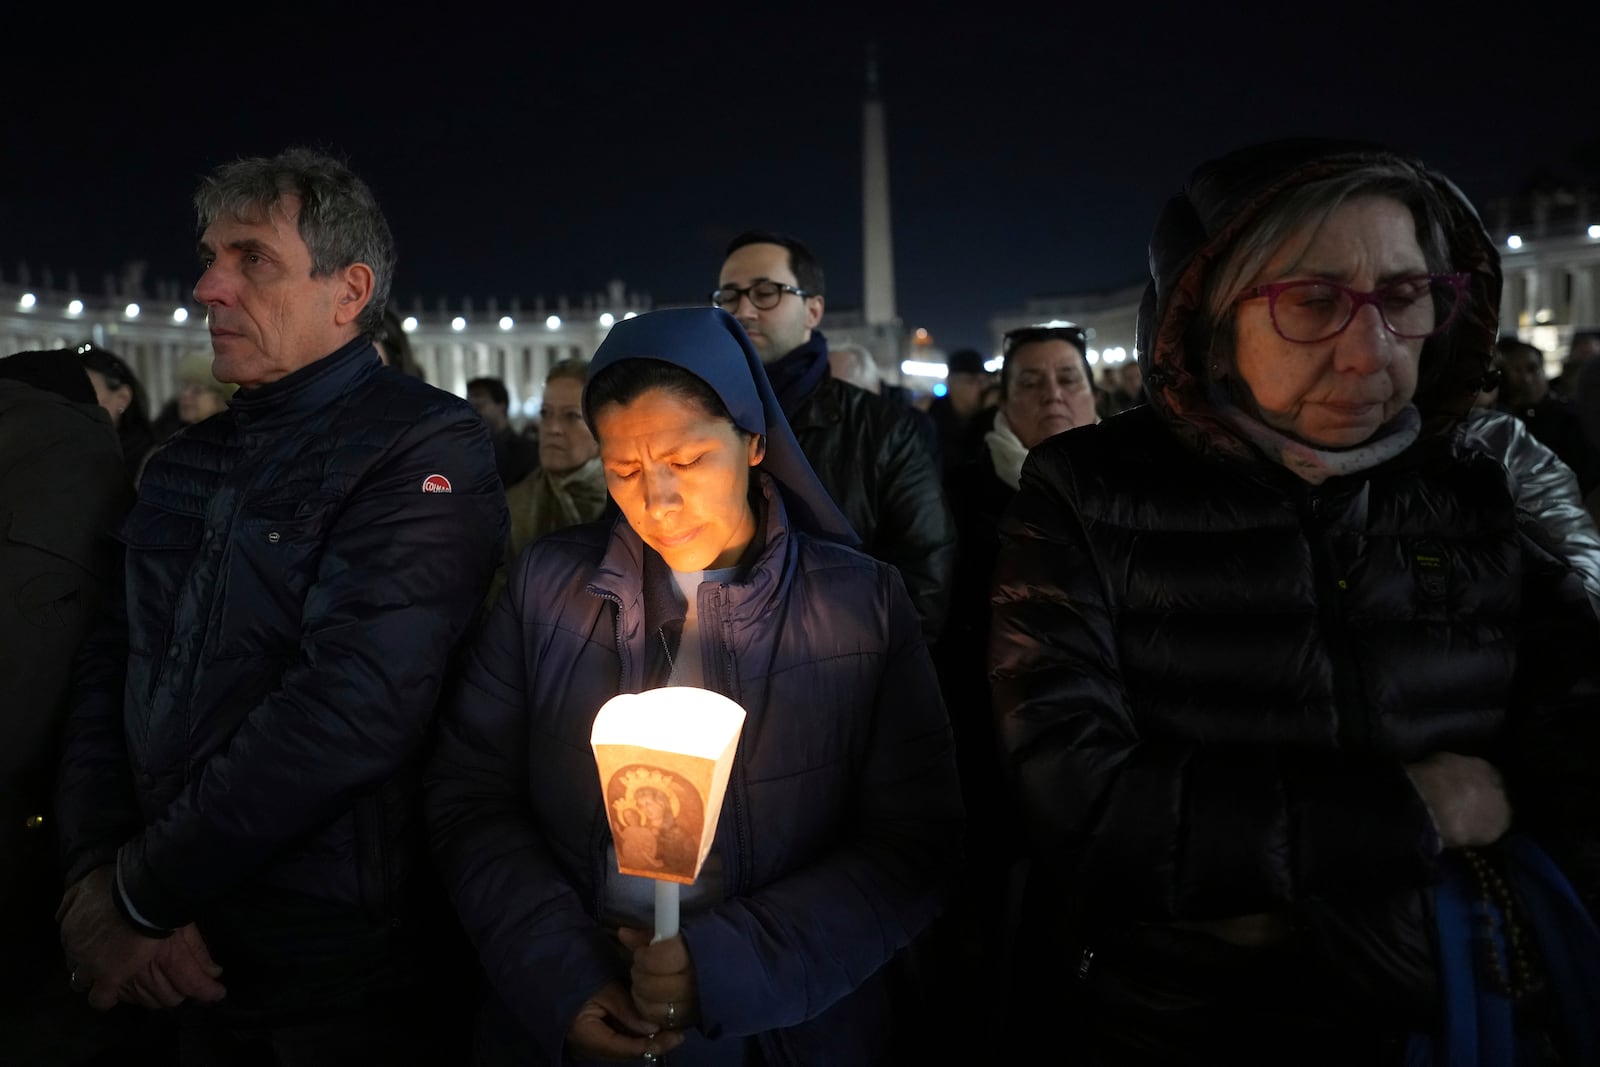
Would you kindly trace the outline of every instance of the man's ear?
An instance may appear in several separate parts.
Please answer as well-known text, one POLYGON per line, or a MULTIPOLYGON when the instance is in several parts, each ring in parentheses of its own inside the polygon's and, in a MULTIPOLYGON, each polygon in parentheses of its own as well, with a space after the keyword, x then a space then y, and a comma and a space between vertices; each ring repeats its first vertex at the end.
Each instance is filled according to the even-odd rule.
POLYGON ((335 322, 342 327, 355 322, 372 298, 374 287, 374 276, 370 266, 358 262, 334 272, 333 276, 337 285, 337 297, 335 309, 335 322))
POLYGON ((807 329, 815 329, 819 324, 823 316, 825 300, 821 295, 816 295, 805 298, 806 310, 806 321, 807 329))
POLYGON ((765 435, 751 435, 749 442, 749 453, 748 462, 751 467, 757 466, 764 458, 766 451, 766 440, 765 435))

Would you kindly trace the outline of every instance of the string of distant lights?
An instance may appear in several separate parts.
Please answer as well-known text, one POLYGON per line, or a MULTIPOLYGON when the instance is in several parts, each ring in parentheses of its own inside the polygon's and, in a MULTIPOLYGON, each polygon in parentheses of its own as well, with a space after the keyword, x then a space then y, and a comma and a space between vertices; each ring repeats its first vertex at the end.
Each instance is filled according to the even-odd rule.
MULTIPOLYGON (((596 321, 600 328, 609 329, 616 323, 617 317, 607 311, 601 314, 596 321)), ((420 321, 414 316, 407 316, 401 323, 403 330, 408 333, 414 332, 420 328, 420 321)), ((470 323, 464 316, 455 316, 450 323, 451 329, 456 332, 464 332, 470 323)), ((544 324, 547 330, 559 330, 564 323, 560 316, 552 314, 545 319, 544 324)), ((500 330, 509 332, 515 328, 517 322, 510 316, 502 316, 497 323, 500 330)), ((622 319, 636 318, 637 312, 630 311, 623 314, 622 319)))
MULTIPOLYGON (((926 360, 907 360, 901 363, 900 369, 905 376, 939 379, 941 383, 948 373, 947 364, 926 360)), ((1090 365, 1117 365, 1127 361, 1130 355, 1122 345, 1103 349, 1090 348, 1084 353, 1090 365)), ((27 290, 18 297, 17 308, 25 312, 43 310, 37 294, 27 290)), ((80 318, 86 313, 84 300, 73 298, 62 308, 68 318, 80 318)), ((122 309, 122 319, 129 321, 139 320, 145 311, 138 302, 129 302, 122 309)), ((1507 250, 1520 251, 1529 245, 1521 235, 1512 233, 1503 241, 1507 250)), ((179 306, 170 313, 172 323, 184 324, 192 317, 188 308, 179 306)), ((917 328, 913 334, 913 345, 929 345, 933 342, 926 328, 917 328)), ((450 329, 457 333, 466 331, 470 323, 465 316, 457 315, 450 320, 450 329)), ((413 333, 422 327, 417 316, 407 316, 401 321, 404 332, 413 333)), ((501 331, 510 332, 516 328, 517 322, 511 315, 499 317, 497 324, 501 331)), ((561 329, 564 322, 559 315, 551 314, 543 322, 549 332, 561 329)), ((598 315, 597 325, 608 330, 618 320, 611 312, 598 315)), ((983 364, 988 372, 997 372, 1003 364, 1003 357, 997 355, 983 364)), ((1586 234, 1589 239, 1600 241, 1600 223, 1587 226, 1586 234)), ((1537 322, 1549 321, 1550 312, 1540 311, 1537 322)), ((629 311, 621 315, 623 319, 633 318, 638 313, 629 311)), ((935 391, 942 393, 942 387, 936 384, 935 391)))
MULTIPOLYGON (((1508 249, 1514 251, 1522 249, 1525 243, 1524 239, 1518 234, 1512 233, 1506 238, 1505 244, 1508 249)), ((1600 224, 1587 226, 1586 236, 1593 240, 1600 240, 1600 224)))
MULTIPOLYGON (((27 312, 43 310, 37 295, 30 291, 21 293, 17 302, 17 309, 27 312)), ((74 298, 62 308, 69 318, 79 318, 85 313, 86 307, 83 300, 74 298)), ((138 302, 130 302, 122 309, 122 318, 131 321, 139 319, 145 311, 138 302)), ((186 323, 190 317, 190 309, 180 306, 171 312, 171 320, 178 324, 186 323)), ((416 316, 406 316, 401 323, 406 333, 416 332, 422 324, 416 316)), ((597 323, 601 329, 610 329, 618 319, 609 311, 598 316, 597 323)), ((561 329, 563 321, 559 315, 551 314, 544 321, 545 329, 553 331, 561 329)), ((454 316, 449 324, 454 332, 465 331, 469 324, 465 316, 454 316)), ((517 322, 510 316, 502 316, 498 321, 499 329, 509 332, 515 328, 517 322)), ((637 312, 627 311, 620 318, 629 319, 636 317, 637 312)))
MULTIPOLYGON (((18 299, 17 306, 21 311, 33 311, 40 307, 36 293, 24 291, 18 299)), ((84 302, 80 299, 73 299, 64 306, 65 315, 74 318, 81 316, 86 310, 84 302)), ((138 302, 129 302, 123 309, 123 317, 128 320, 137 320, 144 311, 138 302)), ((172 321, 180 324, 186 322, 190 316, 189 309, 180 306, 171 313, 172 321)))

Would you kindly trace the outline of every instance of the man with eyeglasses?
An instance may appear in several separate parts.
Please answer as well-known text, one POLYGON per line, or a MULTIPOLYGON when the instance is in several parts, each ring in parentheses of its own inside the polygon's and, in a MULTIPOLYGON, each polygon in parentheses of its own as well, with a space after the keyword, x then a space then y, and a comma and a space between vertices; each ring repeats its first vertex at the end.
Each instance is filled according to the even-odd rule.
POLYGON ((801 447, 822 482, 851 523, 868 553, 897 567, 916 606, 925 636, 932 643, 944 625, 955 553, 955 529, 940 487, 939 473, 910 412, 893 403, 830 376, 827 340, 819 328, 824 308, 823 272, 808 248, 796 238, 772 232, 749 231, 730 241, 712 302, 734 316, 748 332, 801 447))

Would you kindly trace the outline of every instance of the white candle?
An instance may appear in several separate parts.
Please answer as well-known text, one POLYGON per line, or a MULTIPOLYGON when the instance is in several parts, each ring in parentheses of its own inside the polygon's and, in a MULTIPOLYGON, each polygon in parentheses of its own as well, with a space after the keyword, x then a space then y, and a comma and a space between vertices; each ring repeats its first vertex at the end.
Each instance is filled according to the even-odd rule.
POLYGON ((655 880, 655 933, 652 944, 676 936, 679 931, 679 917, 680 887, 679 883, 665 880, 655 880))

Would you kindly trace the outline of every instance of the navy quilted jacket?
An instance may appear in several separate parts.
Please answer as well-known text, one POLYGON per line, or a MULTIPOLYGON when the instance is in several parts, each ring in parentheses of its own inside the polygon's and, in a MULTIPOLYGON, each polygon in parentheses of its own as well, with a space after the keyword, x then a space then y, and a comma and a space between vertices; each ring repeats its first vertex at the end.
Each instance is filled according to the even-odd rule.
POLYGON ((340 975, 352 989, 385 965, 386 939, 404 915, 403 889, 422 846, 414 808, 422 752, 453 649, 464 637, 502 550, 508 522, 486 428, 463 400, 383 368, 369 342, 361 339, 275 383, 238 393, 226 411, 177 435, 152 458, 120 535, 125 547, 124 602, 81 658, 59 793, 69 883, 100 864, 117 861, 130 904, 147 921, 170 929, 195 920, 228 975, 230 1008, 324 995, 308 974, 340 975))
MULTIPOLYGON (((728 898, 682 919, 682 932, 698 972, 702 1032, 714 1040, 756 1036, 768 1064, 871 1064, 883 1055, 891 1023, 882 966, 934 917, 959 851, 961 814, 949 726, 917 618, 897 571, 861 553, 789 529, 771 481, 765 478, 764 547, 744 582, 701 587, 699 607, 706 682, 748 711, 716 833, 728 898)), ((611 935, 597 922, 609 829, 589 740, 595 712, 613 695, 661 684, 663 609, 646 595, 672 581, 664 565, 620 519, 556 532, 529 546, 478 641, 460 691, 446 717, 427 786, 427 811, 445 881, 495 989, 535 1041, 543 1063, 562 1063, 564 1036, 583 1002, 607 982, 627 978, 611 935)))

